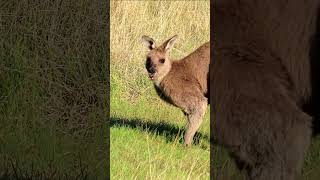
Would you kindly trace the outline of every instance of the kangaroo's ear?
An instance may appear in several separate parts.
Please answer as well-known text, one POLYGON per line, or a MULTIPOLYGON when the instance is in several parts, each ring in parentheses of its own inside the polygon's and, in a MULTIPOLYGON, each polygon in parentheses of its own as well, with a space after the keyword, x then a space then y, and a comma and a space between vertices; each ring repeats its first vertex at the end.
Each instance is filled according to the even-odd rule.
POLYGON ((142 42, 147 46, 149 50, 151 50, 155 48, 155 41, 151 38, 147 36, 143 35, 142 38, 142 42))
POLYGON ((163 46, 163 47, 166 52, 171 50, 175 43, 178 37, 178 35, 176 35, 174 36, 166 41, 167 42, 164 42, 162 46, 163 46))

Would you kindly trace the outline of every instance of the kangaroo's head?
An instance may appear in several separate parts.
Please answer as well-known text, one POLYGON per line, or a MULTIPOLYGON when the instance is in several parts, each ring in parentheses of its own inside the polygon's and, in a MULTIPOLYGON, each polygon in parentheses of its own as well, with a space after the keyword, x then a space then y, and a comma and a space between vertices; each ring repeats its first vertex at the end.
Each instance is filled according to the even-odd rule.
POLYGON ((149 50, 146 56, 146 68, 148 72, 149 78, 157 85, 159 85, 163 78, 167 75, 171 68, 171 62, 169 58, 169 52, 172 48, 177 38, 177 35, 176 35, 166 41, 160 46, 157 47, 154 40, 151 38, 147 36, 142 36, 142 40, 149 50))

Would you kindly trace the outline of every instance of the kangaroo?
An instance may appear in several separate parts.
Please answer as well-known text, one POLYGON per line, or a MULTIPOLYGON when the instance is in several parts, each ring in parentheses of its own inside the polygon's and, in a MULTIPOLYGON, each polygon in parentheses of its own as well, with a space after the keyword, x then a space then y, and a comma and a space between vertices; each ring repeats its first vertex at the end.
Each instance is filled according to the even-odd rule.
POLYGON ((153 82, 157 93, 163 100, 181 109, 187 118, 187 128, 184 137, 184 144, 188 147, 191 143, 196 132, 199 128, 203 120, 203 117, 206 111, 208 103, 208 77, 210 58, 210 43, 208 42, 204 44, 192 53, 180 60, 171 60, 169 57, 169 53, 175 43, 178 36, 176 35, 166 41, 161 45, 157 47, 154 40, 147 36, 142 36, 142 40, 149 50, 146 56, 146 64, 145 64, 149 77, 153 82))
MULTIPOLYGON (((305 111, 304 106, 308 105, 310 101, 319 100, 314 98, 318 92, 315 86, 319 87, 319 49, 320 1, 316 0, 305 1, 295 0, 271 0, 267 1, 245 0, 234 1, 230 0, 215 0, 211 7, 215 13, 213 17, 213 41, 214 45, 213 52, 213 60, 210 64, 210 100, 212 104, 211 117, 216 121, 212 125, 212 134, 215 141, 225 147, 236 161, 238 168, 246 173, 248 180, 294 180, 301 179, 301 169, 304 161, 305 153, 308 149, 312 133, 312 116, 305 111)), ((319 107, 312 107, 314 111, 319 111, 319 107)))

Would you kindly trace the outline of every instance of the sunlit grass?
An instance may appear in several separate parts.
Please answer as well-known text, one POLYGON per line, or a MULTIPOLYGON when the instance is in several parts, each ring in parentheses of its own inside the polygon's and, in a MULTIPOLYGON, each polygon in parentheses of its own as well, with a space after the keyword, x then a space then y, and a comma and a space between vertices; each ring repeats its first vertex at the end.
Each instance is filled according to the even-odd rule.
POLYGON ((156 95, 152 82, 148 79, 144 68, 146 48, 141 41, 142 34, 153 37, 158 44, 177 34, 179 38, 171 54, 173 58, 181 58, 190 53, 203 43, 209 40, 209 22, 210 18, 209 1, 111 1, 111 94, 111 157, 111 179, 209 179, 210 166, 209 149, 209 114, 208 112, 197 138, 197 144, 190 148, 183 147, 183 133, 186 120, 181 110, 165 103, 156 95))

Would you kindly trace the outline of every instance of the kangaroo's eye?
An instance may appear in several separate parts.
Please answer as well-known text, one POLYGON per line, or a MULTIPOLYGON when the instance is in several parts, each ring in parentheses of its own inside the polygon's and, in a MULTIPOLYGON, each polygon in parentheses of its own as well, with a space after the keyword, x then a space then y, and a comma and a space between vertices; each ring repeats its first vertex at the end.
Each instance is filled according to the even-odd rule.
POLYGON ((160 63, 163 63, 161 64, 165 63, 165 59, 160 59, 160 63))

